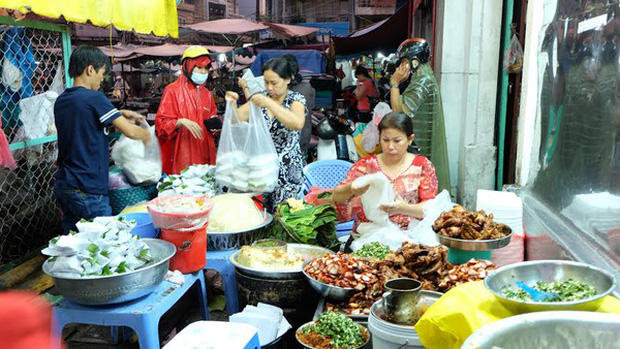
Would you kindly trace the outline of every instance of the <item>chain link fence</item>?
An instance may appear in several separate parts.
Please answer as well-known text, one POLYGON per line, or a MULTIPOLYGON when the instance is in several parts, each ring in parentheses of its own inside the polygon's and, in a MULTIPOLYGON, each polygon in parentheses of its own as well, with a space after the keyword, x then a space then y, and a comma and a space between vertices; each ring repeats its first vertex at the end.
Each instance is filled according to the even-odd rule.
POLYGON ((53 114, 53 104, 57 96, 63 91, 65 86, 62 33, 38 29, 0 25, 0 110, 2 114, 2 131, 10 146, 10 152, 4 151, 0 152, 0 180, 0 265, 34 251, 46 243, 49 238, 60 233, 60 213, 53 194, 54 175, 56 171, 57 145, 53 114), (14 161, 17 167, 9 165, 14 161))

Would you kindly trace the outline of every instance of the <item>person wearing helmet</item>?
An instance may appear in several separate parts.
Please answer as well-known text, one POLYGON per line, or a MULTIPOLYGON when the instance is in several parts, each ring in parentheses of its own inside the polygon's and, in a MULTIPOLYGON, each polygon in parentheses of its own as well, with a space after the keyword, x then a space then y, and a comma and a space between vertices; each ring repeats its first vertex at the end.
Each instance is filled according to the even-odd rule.
POLYGON ((401 43, 397 51, 397 56, 399 60, 399 64, 390 79, 390 99, 392 110, 405 112, 412 119, 416 136, 416 143, 422 154, 430 159, 435 165, 440 190, 446 189, 450 191, 450 181, 445 127, 439 87, 434 77, 433 71, 429 63, 431 56, 429 44, 424 38, 410 38, 401 43), (399 85, 408 79, 411 79, 401 95, 399 85))
POLYGON ((195 164, 215 164, 216 154, 216 147, 213 135, 217 130, 207 130, 203 122, 212 118, 217 118, 217 110, 215 102, 210 91, 205 87, 211 62, 208 50, 200 46, 191 46, 184 53, 182 57, 182 71, 177 80, 165 88, 159 108, 155 119, 156 133, 161 146, 162 156, 162 171, 167 174, 178 174, 187 166, 195 164))

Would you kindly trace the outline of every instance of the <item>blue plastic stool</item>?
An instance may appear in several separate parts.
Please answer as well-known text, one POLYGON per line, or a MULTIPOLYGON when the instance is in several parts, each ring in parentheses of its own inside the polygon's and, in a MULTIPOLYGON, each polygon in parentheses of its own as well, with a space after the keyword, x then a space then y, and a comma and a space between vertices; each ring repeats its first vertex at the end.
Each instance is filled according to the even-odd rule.
POLYGON ((54 320, 52 326, 52 331, 56 332, 58 339, 62 338, 62 329, 69 323, 75 323, 108 326, 126 326, 132 328, 137 334, 141 349, 156 349, 160 348, 158 325, 161 317, 178 302, 178 301, 196 282, 200 282, 198 289, 200 308, 203 319, 208 319, 208 313, 204 273, 200 271, 192 274, 185 274, 185 282, 182 286, 165 280, 149 295, 132 301, 114 305, 104 306, 84 306, 65 300, 53 307, 54 320))
POLYGON ((206 265, 204 269, 213 269, 220 273, 223 281, 226 303, 226 308, 229 315, 239 312, 239 306, 237 284, 234 267, 229 260, 229 256, 239 250, 235 249, 233 250, 211 251, 207 251, 206 261, 206 265))
POLYGON ((330 189, 335 187, 342 182, 345 178, 353 163, 341 160, 323 160, 321 161, 317 161, 309 164, 304 167, 303 171, 308 188, 313 187, 318 187, 322 189, 330 189))

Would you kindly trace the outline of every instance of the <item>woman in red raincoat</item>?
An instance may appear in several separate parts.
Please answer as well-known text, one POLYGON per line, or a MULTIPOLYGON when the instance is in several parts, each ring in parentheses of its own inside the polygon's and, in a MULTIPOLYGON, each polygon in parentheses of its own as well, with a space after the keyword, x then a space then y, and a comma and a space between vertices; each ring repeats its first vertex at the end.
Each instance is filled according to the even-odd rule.
POLYGON ((205 86, 211 61, 208 56, 209 52, 206 48, 198 46, 191 46, 184 53, 182 60, 182 72, 177 80, 165 88, 155 121, 156 133, 161 146, 162 158, 162 171, 167 174, 178 174, 187 166, 195 164, 215 164, 216 156, 216 147, 212 133, 205 128, 204 121, 211 118, 217 117, 217 109, 211 93, 205 86))

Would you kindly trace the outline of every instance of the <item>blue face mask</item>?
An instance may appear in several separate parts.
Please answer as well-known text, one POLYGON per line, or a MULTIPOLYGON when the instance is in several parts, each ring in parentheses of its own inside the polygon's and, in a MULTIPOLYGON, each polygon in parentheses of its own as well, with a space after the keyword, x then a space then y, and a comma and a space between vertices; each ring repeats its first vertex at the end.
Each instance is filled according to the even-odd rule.
POLYGON ((207 80, 208 76, 208 73, 202 73, 192 72, 191 79, 194 83, 200 85, 200 84, 204 84, 207 80))

